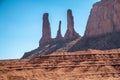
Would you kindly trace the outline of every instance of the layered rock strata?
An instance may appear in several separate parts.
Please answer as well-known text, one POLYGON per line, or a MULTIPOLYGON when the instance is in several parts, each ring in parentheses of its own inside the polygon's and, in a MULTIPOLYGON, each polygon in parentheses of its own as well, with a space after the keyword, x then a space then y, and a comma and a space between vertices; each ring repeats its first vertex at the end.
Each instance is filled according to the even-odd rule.
POLYGON ((99 50, 93 50, 89 49, 89 50, 75 52, 71 53, 69 52, 65 52, 55 53, 51 55, 36 57, 38 58, 15 60, 0 60, 0 80, 51 80, 49 79, 54 80, 92 80, 120 80, 120 49, 114 50, 101 51, 99 50))

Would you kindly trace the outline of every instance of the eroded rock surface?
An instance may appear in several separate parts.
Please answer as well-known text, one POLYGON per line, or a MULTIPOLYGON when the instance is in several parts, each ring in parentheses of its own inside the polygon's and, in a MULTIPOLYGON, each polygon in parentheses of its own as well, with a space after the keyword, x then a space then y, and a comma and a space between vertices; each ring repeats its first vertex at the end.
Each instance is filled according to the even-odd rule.
POLYGON ((0 60, 0 80, 51 80, 72 80, 70 79, 77 80, 120 80, 120 49, 108 50, 104 51, 98 50, 94 50, 91 49, 87 50, 81 51, 70 53, 72 52, 64 52, 56 53, 49 55, 45 56, 41 56, 34 58, 29 59, 13 60, 0 60))
POLYGON ((98 2, 95 4, 94 5, 91 11, 88 21, 85 33, 86 38, 87 37, 93 37, 103 35, 114 32, 119 32, 120 30, 120 13, 119 15, 120 11, 120 0, 100 0, 102 1, 98 2))
POLYGON ((104 50, 120 48, 120 13, 119 15, 120 11, 120 0, 102 0, 99 2, 95 3, 91 11, 88 21, 86 28, 85 34, 80 41, 76 42, 78 43, 70 49, 68 50, 71 51, 81 50, 90 49, 97 49, 104 50))

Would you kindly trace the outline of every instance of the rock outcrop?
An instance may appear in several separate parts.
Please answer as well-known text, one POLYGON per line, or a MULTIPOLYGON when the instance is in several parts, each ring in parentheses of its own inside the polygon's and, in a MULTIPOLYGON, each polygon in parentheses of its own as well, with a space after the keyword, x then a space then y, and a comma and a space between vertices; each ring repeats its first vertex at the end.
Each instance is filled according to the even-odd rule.
POLYGON ((29 52, 27 52, 23 55, 22 59, 25 58, 31 58, 41 56, 50 54, 56 52, 67 52, 71 47, 77 43, 77 40, 78 42, 81 38, 79 34, 75 32, 74 27, 74 22, 72 14, 72 12, 73 11, 69 10, 67 12, 67 25, 68 23, 67 28, 67 30, 65 36, 66 37, 62 37, 61 30, 61 20, 59 23, 59 29, 58 29, 56 38, 51 38, 51 32, 50 25, 48 17, 48 13, 45 13, 43 16, 43 26, 42 26, 43 28, 42 33, 42 37, 39 43, 39 47, 36 49, 29 52))
MULTIPOLYGON (((102 0, 94 4, 92 10, 91 10, 89 18, 87 24, 84 36, 82 38, 75 32, 74 25, 74 20, 72 15, 72 11, 69 9, 67 12, 67 30, 64 37, 63 41, 58 41, 52 40, 52 42, 49 42, 51 43, 44 46, 46 47, 39 47, 38 49, 31 51, 31 52, 24 55, 23 58, 29 58, 43 54, 46 55, 54 52, 61 51, 71 52, 72 51, 76 51, 88 49, 98 49, 102 50, 115 49, 120 48, 120 13, 119 15, 120 9, 120 0, 102 0)), ((60 34, 60 30, 59 28, 57 38, 61 38, 60 34)), ((45 43, 41 41, 41 45, 43 43, 45 43)), ((50 41, 49 39, 51 38, 47 39, 50 41)))
POLYGON ((80 37, 78 33, 75 32, 74 25, 74 19, 72 15, 72 10, 69 9, 67 12, 67 30, 64 37, 66 40, 72 40, 77 38, 80 37))
POLYGON ((42 32, 42 37, 39 43, 40 46, 42 46, 50 42, 51 40, 51 31, 49 19, 49 15, 50 14, 46 13, 43 15, 43 19, 42 32))
POLYGON ((72 51, 88 49, 92 48, 93 49, 99 49, 104 50, 120 48, 120 0, 100 0, 102 1, 98 2, 95 4, 94 5, 91 11, 88 21, 84 37, 81 37, 83 38, 74 45, 76 46, 74 46, 68 51, 72 51))
POLYGON ((63 38, 61 32, 61 21, 59 21, 59 30, 58 28, 56 39, 58 40, 62 40, 63 38))
POLYGON ((88 21, 85 33, 86 38, 87 37, 92 37, 96 36, 103 35, 114 32, 119 32, 120 30, 120 0, 100 0, 102 1, 98 2, 95 4, 94 5, 91 11, 88 21))

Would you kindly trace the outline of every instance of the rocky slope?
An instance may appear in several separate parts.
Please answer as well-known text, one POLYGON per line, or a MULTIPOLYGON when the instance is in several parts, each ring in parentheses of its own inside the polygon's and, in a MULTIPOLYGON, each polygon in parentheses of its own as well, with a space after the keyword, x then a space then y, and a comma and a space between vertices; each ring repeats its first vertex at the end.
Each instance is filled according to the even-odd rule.
POLYGON ((89 49, 89 50, 74 52, 73 53, 67 52, 63 52, 55 53, 50 55, 38 57, 30 59, 12 60, 0 60, 0 80, 72 80, 70 79, 75 80, 120 80, 120 49, 108 50, 104 51, 98 50, 93 50, 89 49))
POLYGON ((108 34, 95 37, 82 37, 81 40, 77 41, 79 42, 75 42, 77 43, 73 45, 75 46, 73 46, 67 51, 72 52, 82 50, 89 49, 93 49, 104 50, 115 49, 120 48, 120 32, 116 32, 112 33, 108 33, 108 34))

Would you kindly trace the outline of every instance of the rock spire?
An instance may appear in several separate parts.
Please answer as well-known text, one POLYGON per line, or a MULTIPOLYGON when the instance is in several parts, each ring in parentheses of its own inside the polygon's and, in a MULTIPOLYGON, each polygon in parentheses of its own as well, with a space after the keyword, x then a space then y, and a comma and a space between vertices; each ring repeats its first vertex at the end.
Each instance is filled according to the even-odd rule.
POLYGON ((50 14, 46 13, 43 15, 43 19, 42 32, 42 37, 39 43, 40 46, 42 46, 49 42, 50 42, 51 38, 51 31, 49 19, 49 15, 50 14))
POLYGON ((67 12, 67 30, 64 37, 66 39, 71 40, 79 37, 79 34, 75 32, 74 27, 74 19, 72 15, 72 10, 69 9, 67 12))
POLYGON ((61 21, 59 21, 59 30, 58 28, 56 39, 58 40, 62 40, 63 38, 61 32, 61 21))

